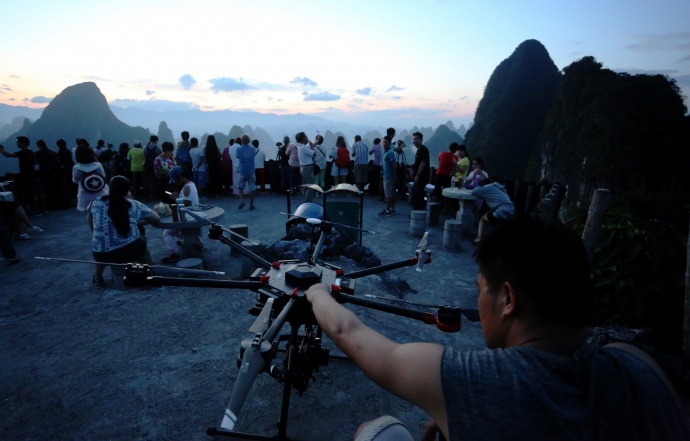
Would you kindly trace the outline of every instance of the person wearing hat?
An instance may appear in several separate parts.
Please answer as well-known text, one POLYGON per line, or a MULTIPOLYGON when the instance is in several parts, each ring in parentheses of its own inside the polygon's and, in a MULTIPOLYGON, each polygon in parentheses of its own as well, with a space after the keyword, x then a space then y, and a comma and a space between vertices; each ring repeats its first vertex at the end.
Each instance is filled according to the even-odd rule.
MULTIPOLYGON (((168 174, 170 184, 175 184, 180 190, 178 197, 185 201, 185 206, 199 206, 199 198, 197 188, 189 174, 188 170, 181 166, 174 166, 168 174)), ((163 229, 163 239, 170 254, 162 259, 162 263, 175 263, 182 259, 178 243, 182 238, 181 234, 179 230, 163 229)))

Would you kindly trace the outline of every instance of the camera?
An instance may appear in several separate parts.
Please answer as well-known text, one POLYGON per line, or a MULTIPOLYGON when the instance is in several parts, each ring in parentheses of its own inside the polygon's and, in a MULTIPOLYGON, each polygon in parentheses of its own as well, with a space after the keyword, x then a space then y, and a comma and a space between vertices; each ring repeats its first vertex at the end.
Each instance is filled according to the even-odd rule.
POLYGON ((397 146, 400 147, 405 147, 405 142, 402 140, 398 140, 397 142, 397 146))
POLYGON ((284 144, 281 142, 277 142, 276 145, 278 147, 280 147, 284 144))

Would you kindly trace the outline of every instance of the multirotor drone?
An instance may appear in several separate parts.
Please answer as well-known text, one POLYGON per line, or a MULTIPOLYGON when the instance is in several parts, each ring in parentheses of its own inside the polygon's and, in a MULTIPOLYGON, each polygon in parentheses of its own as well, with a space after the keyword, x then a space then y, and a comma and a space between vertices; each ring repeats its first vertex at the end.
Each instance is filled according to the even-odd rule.
MULTIPOLYGON (((322 333, 304 293, 311 286, 317 283, 324 283, 330 287, 331 294, 338 302, 349 303, 414 319, 437 326, 443 332, 458 332, 461 327, 461 314, 473 321, 479 320, 475 310, 466 310, 453 306, 422 305, 401 301, 405 303, 435 309, 434 312, 416 310, 392 304, 400 300, 371 296, 364 298, 355 295, 357 278, 407 266, 416 266, 419 272, 426 263, 431 263, 431 252, 427 247, 427 232, 423 237, 413 257, 396 262, 356 271, 349 272, 319 259, 326 237, 334 227, 354 228, 314 218, 303 218, 319 235, 316 243, 312 240, 313 251, 306 261, 290 260, 268 261, 231 239, 230 235, 240 235, 209 221, 208 238, 222 242, 259 265, 247 281, 167 277, 155 275, 147 265, 129 264, 125 272, 125 284, 129 286, 186 286, 247 289, 256 293, 256 305, 248 312, 257 317, 249 329, 253 336, 242 340, 238 358, 239 373, 220 427, 207 429, 207 435, 262 440, 287 440, 287 421, 291 389, 297 390, 300 396, 307 389, 313 374, 328 363, 329 358, 346 358, 333 356, 322 344, 322 333), (280 416, 277 424, 278 434, 270 437, 235 431, 242 407, 256 378, 260 373, 267 373, 284 386, 280 416), (290 326, 289 332, 281 330, 287 322, 290 326)), ((195 216, 194 212, 188 211, 188 215, 195 216)))

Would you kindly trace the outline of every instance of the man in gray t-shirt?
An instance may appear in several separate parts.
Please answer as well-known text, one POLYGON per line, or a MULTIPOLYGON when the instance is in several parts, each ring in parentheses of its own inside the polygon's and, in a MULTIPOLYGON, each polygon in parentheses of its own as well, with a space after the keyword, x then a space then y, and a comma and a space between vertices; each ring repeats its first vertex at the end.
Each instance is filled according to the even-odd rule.
MULTIPOLYGON (((432 418, 422 439, 433 439, 438 430, 449 440, 690 440, 690 433, 672 389, 656 364, 644 353, 629 345, 596 347, 585 344, 585 332, 593 305, 589 266, 586 251, 580 238, 561 224, 547 224, 522 219, 510 221, 490 233, 477 245, 475 256, 479 269, 477 284, 479 293, 478 307, 488 350, 460 350, 432 343, 398 344, 366 326, 351 312, 333 299, 324 284, 314 285, 306 293, 318 323, 340 349, 351 358, 369 377, 386 390, 424 409, 432 418)), ((355 440, 401 439, 399 421, 382 417, 361 427, 355 440)))

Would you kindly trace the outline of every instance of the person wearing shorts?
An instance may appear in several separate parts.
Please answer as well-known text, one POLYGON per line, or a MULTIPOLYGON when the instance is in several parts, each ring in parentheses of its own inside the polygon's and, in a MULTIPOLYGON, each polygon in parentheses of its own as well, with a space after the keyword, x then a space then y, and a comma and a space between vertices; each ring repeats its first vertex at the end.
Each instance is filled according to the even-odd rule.
POLYGON ((382 165, 383 163, 383 179, 384 193, 386 200, 386 209, 379 213, 379 215, 388 216, 395 214, 395 207, 396 197, 395 193, 396 175, 396 152, 390 148, 391 144, 391 140, 389 136, 385 136, 380 144, 383 146, 384 151, 382 165))
POLYGON ((241 202, 237 209, 241 209, 245 207, 244 196, 245 190, 249 193, 250 205, 249 210, 255 210, 254 200, 256 185, 255 168, 254 157, 257 152, 250 144, 250 137, 246 134, 241 137, 242 145, 237 149, 236 156, 238 163, 238 181, 237 185, 241 202))

